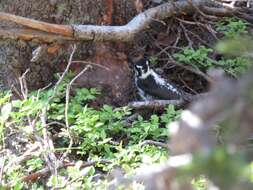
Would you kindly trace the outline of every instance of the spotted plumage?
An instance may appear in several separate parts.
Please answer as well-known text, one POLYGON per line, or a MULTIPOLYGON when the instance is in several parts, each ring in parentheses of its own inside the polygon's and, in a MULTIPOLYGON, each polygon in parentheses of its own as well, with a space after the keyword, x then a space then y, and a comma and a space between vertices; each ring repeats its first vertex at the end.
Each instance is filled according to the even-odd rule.
POLYGON ((135 78, 135 83, 138 90, 138 93, 140 97, 144 100, 160 99, 163 100, 180 99, 184 98, 184 92, 180 90, 170 81, 163 78, 156 73, 155 74, 154 70, 149 67, 149 61, 145 59, 141 59, 134 64, 135 78))

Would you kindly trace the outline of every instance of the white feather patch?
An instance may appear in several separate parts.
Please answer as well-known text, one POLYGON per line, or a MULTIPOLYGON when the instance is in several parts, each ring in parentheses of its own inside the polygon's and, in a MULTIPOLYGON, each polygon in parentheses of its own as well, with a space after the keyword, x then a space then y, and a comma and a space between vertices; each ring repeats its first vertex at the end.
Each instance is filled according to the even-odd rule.
POLYGON ((181 154, 183 155, 179 155, 170 157, 168 161, 169 165, 169 166, 174 167, 178 167, 186 165, 190 163, 191 163, 192 159, 192 155, 190 154, 181 154))
POLYGON ((188 110, 186 110, 182 112, 181 116, 181 120, 182 120, 190 126, 190 127, 195 128, 200 128, 200 127, 203 123, 202 119, 200 117, 188 110))

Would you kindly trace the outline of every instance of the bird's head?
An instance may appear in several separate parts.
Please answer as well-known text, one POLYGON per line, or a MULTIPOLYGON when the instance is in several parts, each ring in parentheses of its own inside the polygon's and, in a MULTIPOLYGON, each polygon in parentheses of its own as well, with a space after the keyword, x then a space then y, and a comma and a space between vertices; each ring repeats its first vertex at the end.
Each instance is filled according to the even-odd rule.
POLYGON ((137 76, 141 78, 145 78, 149 75, 151 71, 150 69, 148 60, 144 59, 142 59, 138 61, 134 64, 134 69, 137 76))

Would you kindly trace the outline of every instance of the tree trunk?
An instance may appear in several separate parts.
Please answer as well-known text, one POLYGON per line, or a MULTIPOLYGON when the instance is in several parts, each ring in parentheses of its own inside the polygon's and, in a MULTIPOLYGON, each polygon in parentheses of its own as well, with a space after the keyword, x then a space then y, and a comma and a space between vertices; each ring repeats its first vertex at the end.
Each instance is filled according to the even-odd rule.
MULTIPOLYGON (((40 0, 0 0, 0 11, 57 24, 86 24, 109 25, 122 25, 128 22, 136 14, 135 0, 40 0)), ((15 86, 18 90, 18 79, 28 68, 29 70, 26 76, 29 89, 37 89, 46 86, 54 80, 54 74, 58 72, 62 72, 65 68, 71 52, 71 43, 64 43, 59 45, 53 44, 48 44, 46 56, 35 62, 31 62, 32 55, 32 51, 40 45, 39 42, 31 41, 27 42, 2 39, 0 42, 0 86, 3 90, 15 86), (50 47, 52 51, 49 51, 50 47)), ((100 89, 103 94, 101 101, 111 104, 125 104, 128 100, 130 96, 132 83, 130 70, 127 58, 127 51, 126 44, 118 43, 96 43, 91 41, 89 42, 81 42, 77 44, 77 49, 73 60, 89 61, 104 66, 109 69, 104 69, 100 67, 92 66, 94 68, 83 74, 76 82, 81 87, 95 87, 100 89)), ((80 72, 86 65, 80 62, 72 64, 71 69, 74 73, 80 72)), ((10 26, 10 24, 14 27, 20 27, 12 23, 0 23, 0 27, 10 26)))

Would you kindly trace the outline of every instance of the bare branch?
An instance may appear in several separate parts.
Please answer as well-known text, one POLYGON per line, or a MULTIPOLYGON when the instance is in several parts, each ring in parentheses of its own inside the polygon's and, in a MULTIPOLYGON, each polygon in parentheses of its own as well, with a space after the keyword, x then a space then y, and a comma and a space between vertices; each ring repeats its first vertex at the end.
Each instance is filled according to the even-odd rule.
POLYGON ((69 100, 70 89, 75 80, 77 79, 85 72, 90 68, 92 67, 89 65, 87 65, 84 69, 73 78, 67 86, 66 90, 66 94, 65 109, 65 122, 67 131, 70 141, 69 145, 67 149, 61 158, 61 161, 65 158, 70 151, 71 148, 73 144, 73 139, 71 135, 69 124, 68 116, 69 100))
POLYGON ((207 5, 211 2, 204 0, 192 0, 191 3, 185 1, 181 1, 165 3, 161 5, 147 10, 139 14, 132 19, 128 24, 121 26, 105 26, 83 25, 73 25, 74 33, 76 39, 86 40, 103 41, 132 41, 137 33, 144 29, 154 20, 162 20, 169 17, 180 14, 185 13, 191 13, 195 11, 194 7, 198 7, 201 5, 207 5))
POLYGON ((130 102, 128 105, 129 107, 137 109, 149 108, 153 109, 157 108, 157 109, 166 107, 168 105, 173 105, 178 107, 182 106, 185 102, 184 100, 151 100, 149 101, 138 101, 130 102))
POLYGON ((149 108, 150 109, 160 109, 165 107, 169 105, 173 105, 177 107, 181 107, 188 103, 190 102, 188 101, 194 101, 200 98, 204 97, 208 95, 208 93, 200 93, 202 94, 193 95, 189 95, 187 96, 187 100, 180 99, 176 100, 158 100, 140 101, 134 101, 129 103, 128 106, 132 108, 139 109, 149 108))
POLYGON ((46 112, 46 108, 47 107, 43 108, 41 115, 40 114, 41 121, 43 128, 42 132, 43 136, 43 143, 42 141, 44 153, 43 154, 44 159, 46 163, 53 175, 57 176, 57 170, 60 164, 55 154, 54 153, 54 147, 53 142, 49 135, 49 133, 46 127, 45 128, 47 119, 46 112))
POLYGON ((157 142, 159 141, 148 140, 146 140, 142 142, 141 145, 141 146, 146 145, 152 145, 160 147, 167 149, 169 149, 169 147, 167 143, 157 142))
POLYGON ((104 69, 108 71, 109 71, 111 70, 107 67, 100 64, 97 64, 89 61, 79 60, 75 60, 77 61, 72 61, 72 63, 82 63, 90 65, 93 65, 100 68, 104 69))
POLYGON ((4 29, 0 28, 0 38, 5 38, 12 39, 17 40, 15 39, 20 39, 28 41, 35 39, 42 42, 48 43, 52 43, 56 41, 59 43, 62 43, 62 41, 77 41, 72 37, 67 37, 55 34, 39 31, 32 29, 10 29, 4 29))
POLYGON ((51 24, 35 20, 0 12, 0 20, 11 21, 24 26, 33 28, 29 30, 19 29, 14 31, 7 31, 0 28, 0 36, 8 38, 20 38, 24 40, 38 39, 46 41, 61 40, 83 40, 106 41, 123 41, 128 42, 133 40, 136 34, 143 30, 154 20, 160 20, 177 15, 188 13, 192 13, 196 11, 197 8, 199 11, 202 6, 209 6, 216 5, 213 1, 207 0, 193 0, 189 1, 185 1, 169 2, 147 10, 139 14, 132 19, 128 24, 121 26, 108 26, 86 25, 63 25, 51 24), (37 32, 44 32, 42 34, 37 32), (51 37, 48 39, 45 37, 51 37))
POLYGON ((73 59, 74 54, 76 50, 76 44, 74 44, 73 49, 71 54, 67 65, 63 73, 59 79, 56 83, 54 87, 52 95, 49 99, 48 104, 54 97, 56 92, 59 85, 63 80, 69 70, 70 67, 73 59))
POLYGON ((14 23, 20 24, 24 26, 30 27, 30 28, 46 32, 50 33, 59 34, 61 35, 70 37, 73 36, 73 32, 71 26, 64 25, 52 24, 40 21, 36 21, 36 20, 23 17, 10 14, 6 13, 0 12, 0 20, 9 21, 16 22, 14 23))

